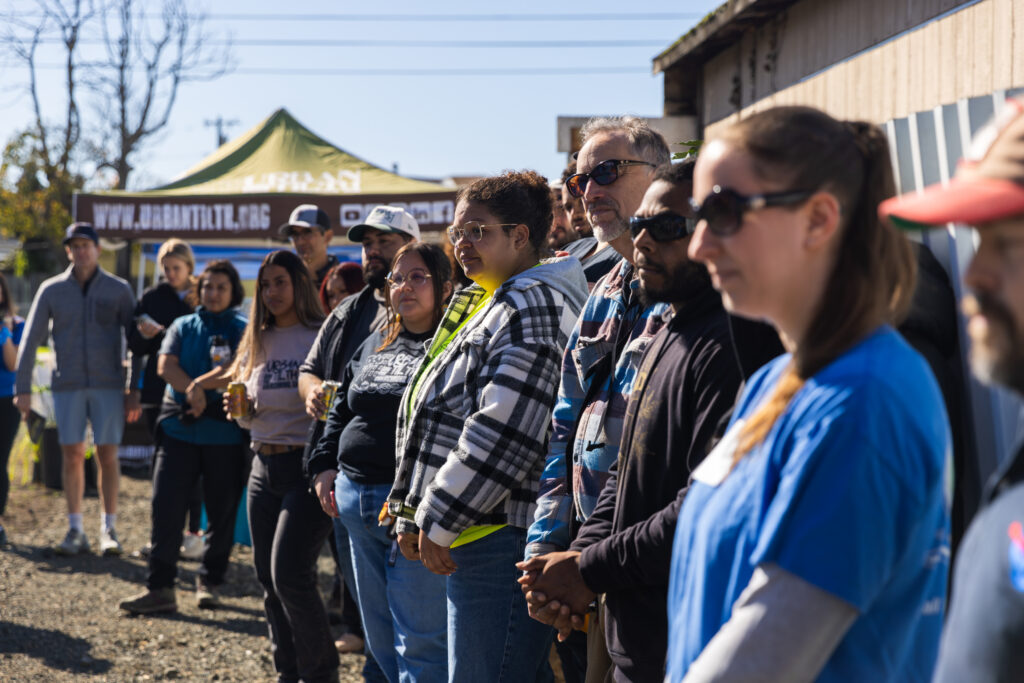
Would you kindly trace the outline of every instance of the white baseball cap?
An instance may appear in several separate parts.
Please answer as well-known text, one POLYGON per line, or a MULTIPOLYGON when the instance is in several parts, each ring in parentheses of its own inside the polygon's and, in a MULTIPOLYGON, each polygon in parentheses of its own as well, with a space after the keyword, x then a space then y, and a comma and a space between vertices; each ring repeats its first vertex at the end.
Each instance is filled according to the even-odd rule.
POLYGON ((366 229, 371 228, 385 232, 402 234, 411 236, 415 240, 420 241, 420 231, 417 220, 407 211, 399 207, 381 205, 372 209, 363 222, 349 229, 347 236, 351 242, 360 242, 366 229))

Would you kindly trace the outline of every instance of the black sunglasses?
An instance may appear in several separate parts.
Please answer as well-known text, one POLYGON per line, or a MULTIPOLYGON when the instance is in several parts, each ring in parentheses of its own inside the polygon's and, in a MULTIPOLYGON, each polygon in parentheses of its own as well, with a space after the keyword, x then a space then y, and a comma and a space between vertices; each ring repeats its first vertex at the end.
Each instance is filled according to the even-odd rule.
POLYGON ((801 203, 813 195, 817 190, 790 191, 758 195, 742 195, 733 190, 715 185, 702 204, 697 203, 692 197, 689 201, 697 222, 706 221, 708 229, 714 235, 724 237, 732 235, 739 231, 743 221, 743 214, 747 212, 773 206, 787 206, 801 203))
POLYGON ((633 160, 622 160, 610 159, 597 164, 589 173, 578 173, 569 177, 565 182, 570 194, 575 197, 583 197, 589 180, 594 180, 598 185, 605 186, 614 182, 619 178, 622 168, 630 166, 639 165, 655 167, 655 164, 649 162, 633 160))
POLYGON ((696 227, 696 219, 684 216, 671 212, 667 212, 648 217, 641 217, 635 216, 630 218, 629 222, 632 238, 636 239, 640 233, 646 230, 651 239, 657 242, 664 242, 673 241, 692 234, 696 227))

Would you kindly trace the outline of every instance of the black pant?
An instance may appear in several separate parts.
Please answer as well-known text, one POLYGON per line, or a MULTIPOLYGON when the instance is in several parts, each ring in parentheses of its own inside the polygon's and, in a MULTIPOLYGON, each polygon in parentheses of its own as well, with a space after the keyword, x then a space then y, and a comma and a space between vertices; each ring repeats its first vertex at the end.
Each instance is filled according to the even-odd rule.
POLYGON ((202 445, 189 443, 165 436, 156 453, 153 482, 151 551, 147 584, 151 590, 174 586, 183 526, 191 492, 201 476, 207 509, 208 525, 207 542, 199 572, 210 585, 219 585, 223 581, 233 543, 235 520, 243 486, 248 451, 244 445, 202 445))
POLYGON ((337 681, 338 655, 333 643, 326 611, 318 589, 316 564, 319 552, 333 525, 309 490, 302 472, 302 449, 285 453, 254 457, 248 485, 248 513, 257 577, 265 591, 264 601, 276 671, 281 681, 337 681))
POLYGON ((0 515, 4 514, 9 493, 10 484, 7 471, 10 454, 21 418, 20 413, 13 403, 13 397, 0 397, 0 515))
MULTIPOLYGON (((203 502, 202 495, 201 481, 197 480, 191 491, 187 510, 188 514, 188 531, 194 534, 200 530, 200 522, 203 502)), ((155 444, 160 441, 157 431, 159 414, 161 410, 161 406, 147 406, 142 410, 155 444)))

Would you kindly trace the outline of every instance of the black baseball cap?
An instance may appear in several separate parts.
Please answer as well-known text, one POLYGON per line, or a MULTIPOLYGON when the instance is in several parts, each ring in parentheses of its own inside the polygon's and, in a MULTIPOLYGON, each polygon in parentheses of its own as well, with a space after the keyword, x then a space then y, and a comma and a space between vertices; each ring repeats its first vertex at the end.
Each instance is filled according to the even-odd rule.
POLYGON ((99 237, 91 223, 85 222, 74 222, 66 228, 65 237, 62 244, 67 245, 72 239, 79 238, 86 238, 91 240, 98 245, 99 243, 99 237))
POLYGON ((279 227, 279 235, 286 238, 290 236, 293 228, 317 228, 323 233, 331 230, 329 217, 324 210, 313 204, 302 204, 293 210, 289 218, 288 222, 279 227))

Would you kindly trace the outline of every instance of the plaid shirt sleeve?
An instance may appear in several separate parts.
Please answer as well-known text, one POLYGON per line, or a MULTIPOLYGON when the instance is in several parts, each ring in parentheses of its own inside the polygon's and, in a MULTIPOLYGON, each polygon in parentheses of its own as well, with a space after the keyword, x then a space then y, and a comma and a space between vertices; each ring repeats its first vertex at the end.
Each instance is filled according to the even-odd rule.
POLYGON ((562 359, 561 380, 552 418, 552 432, 543 472, 541 476, 539 494, 534 520, 528 531, 525 559, 546 553, 567 549, 571 541, 569 524, 573 510, 573 501, 566 484, 566 470, 569 447, 568 441, 582 406, 584 390, 570 352, 575 348, 580 334, 580 324, 578 321, 562 359))
POLYGON ((476 411, 468 417, 457 444, 426 490, 416 514, 416 524, 436 543, 448 548, 459 534, 509 495, 510 489, 522 483, 535 471, 546 452, 546 440, 558 386, 561 347, 558 343, 561 310, 551 299, 543 303, 527 304, 519 323, 507 326, 486 345, 476 384, 477 390, 476 411))

